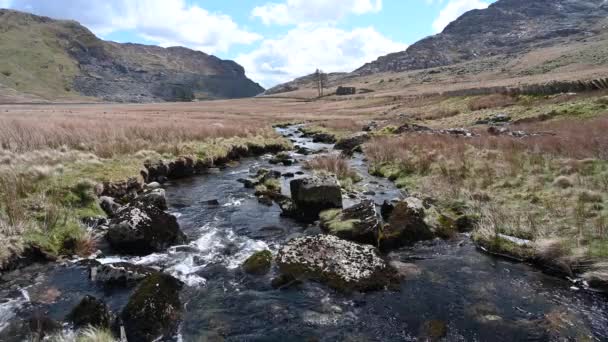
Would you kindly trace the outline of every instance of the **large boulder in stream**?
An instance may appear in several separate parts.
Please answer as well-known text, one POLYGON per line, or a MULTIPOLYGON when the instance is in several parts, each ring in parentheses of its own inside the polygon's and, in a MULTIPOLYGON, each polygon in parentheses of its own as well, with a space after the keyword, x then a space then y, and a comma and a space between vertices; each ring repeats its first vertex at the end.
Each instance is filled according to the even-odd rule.
POLYGON ((363 291, 381 289, 393 283, 396 279, 395 272, 378 253, 373 246, 359 244, 341 239, 331 235, 318 235, 298 238, 290 241, 280 249, 276 258, 277 265, 282 273, 290 276, 294 279, 310 279, 322 282, 338 290, 345 291, 363 291))
POLYGON ((379 245, 382 250, 389 250, 421 241, 433 239, 434 235, 430 228, 425 221, 425 209, 421 199, 410 197, 402 201, 396 203, 390 212, 388 222, 383 228, 379 238, 379 245))
POLYGON ((175 217, 165 212, 155 205, 142 201, 135 201, 132 203, 120 208, 110 222, 109 230, 106 236, 112 248, 121 253, 132 255, 146 255, 151 253, 163 251, 169 247, 178 244, 184 243, 186 239, 179 226, 175 217))
POLYGON ((171 338, 176 334, 181 318, 181 311, 182 307, 179 295, 181 289, 183 285, 180 281, 169 275, 160 273, 156 273, 143 280, 130 298, 128 303, 121 314, 127 337, 130 342, 163 340, 171 338))
POLYGON ((91 296, 87 295, 81 301, 71 312, 68 316, 68 318, 74 325, 75 329, 83 328, 89 326, 104 329, 109 329, 113 319, 108 307, 105 303, 91 296))
POLYGON ((326 232, 344 239, 361 243, 369 244, 377 246, 382 224, 373 201, 366 200, 354 206, 343 210, 333 209, 326 211, 320 214, 321 223, 321 228, 326 232))
POLYGON ((304 222, 313 222, 318 219, 321 212, 330 209, 342 208, 342 199, 341 188, 336 178, 328 175, 324 175, 292 180, 290 183, 291 196, 293 205, 289 210, 288 215, 304 222))

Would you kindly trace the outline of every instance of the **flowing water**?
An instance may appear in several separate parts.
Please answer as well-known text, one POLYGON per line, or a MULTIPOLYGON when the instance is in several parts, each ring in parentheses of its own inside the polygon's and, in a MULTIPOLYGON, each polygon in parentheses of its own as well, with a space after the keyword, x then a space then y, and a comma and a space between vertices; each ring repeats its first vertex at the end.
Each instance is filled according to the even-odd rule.
MULTIPOLYGON (((178 340, 193 341, 408 341, 422 340, 424 328, 432 325, 445 333, 445 341, 549 341, 608 340, 608 301, 605 297, 574 286, 570 281, 549 276, 527 265, 514 263, 480 253, 465 235, 451 241, 436 240, 393 252, 387 257, 416 265, 422 272, 416 277, 403 281, 399 289, 365 293, 341 294, 313 281, 283 290, 273 290, 269 283, 276 274, 276 269, 265 276, 249 276, 240 271, 239 265, 255 251, 266 249, 276 251, 281 244, 296 236, 319 233, 318 227, 302 225, 280 216, 279 207, 259 204, 251 189, 246 189, 236 180, 246 177, 260 167, 295 173, 301 171, 301 163, 289 167, 269 165, 268 157, 242 160, 239 165, 215 174, 199 176, 169 184, 166 190, 171 212, 178 216, 179 223, 192 242, 186 246, 177 246, 166 252, 138 258, 107 256, 102 262, 126 261, 159 267, 187 283, 182 293, 184 312, 178 340), (210 204, 209 200, 218 200, 219 205, 210 204)), ((68 264, 25 269, 4 278, 0 286, 0 340, 18 341, 23 339, 20 322, 37 312, 61 321, 86 293, 105 300, 116 313, 124 306, 132 289, 105 288, 89 281, 87 268, 68 264)), ((404 196, 389 181, 369 176, 362 155, 356 155, 350 163, 364 178, 361 185, 377 203, 404 196)), ((306 138, 298 137, 297 125, 278 131, 293 138, 297 144, 316 150, 324 148, 331 150, 331 145, 315 144, 306 138)), ((287 195, 291 178, 283 178, 283 190, 287 195)), ((346 205, 353 205, 358 199, 346 200, 346 205)), ((301 160, 309 157, 294 155, 301 160)))

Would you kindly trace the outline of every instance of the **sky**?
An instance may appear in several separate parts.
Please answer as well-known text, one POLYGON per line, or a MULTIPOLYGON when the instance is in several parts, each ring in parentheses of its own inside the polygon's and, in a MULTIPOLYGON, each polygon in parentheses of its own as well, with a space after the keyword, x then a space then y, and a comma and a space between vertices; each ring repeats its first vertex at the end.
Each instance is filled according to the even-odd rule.
POLYGON ((51 0, 0 0, 0 7, 15 9, 55 18, 76 20, 105 40, 169 46, 184 46, 235 61, 245 68, 247 76, 267 88, 311 73, 318 68, 326 72, 349 72, 386 54, 403 50, 420 39, 441 32, 449 23, 468 10, 485 8, 496 0, 51 0))

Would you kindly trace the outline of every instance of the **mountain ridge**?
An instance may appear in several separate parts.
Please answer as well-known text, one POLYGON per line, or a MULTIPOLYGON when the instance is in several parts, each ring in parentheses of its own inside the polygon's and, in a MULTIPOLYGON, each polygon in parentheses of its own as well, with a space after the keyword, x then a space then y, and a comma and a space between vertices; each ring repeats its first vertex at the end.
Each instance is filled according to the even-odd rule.
POLYGON ((561 38, 583 37, 595 34, 595 24, 608 16, 608 2, 601 0, 499 0, 485 9, 468 11, 451 23, 440 33, 423 39, 408 47, 405 51, 393 53, 379 58, 375 61, 366 64, 352 73, 361 75, 389 71, 397 72, 402 71, 425 69, 450 65, 482 57, 489 57, 497 55, 518 53, 538 45, 558 43, 561 38))
POLYGON ((237 98, 254 96, 264 91, 260 85, 248 79, 242 66, 231 60, 224 60, 212 55, 182 47, 163 47, 130 43, 120 43, 101 40, 85 27, 73 20, 59 20, 12 10, 0 9, 0 84, 22 93, 35 95, 51 101, 65 99, 69 100, 84 99, 118 102, 149 102, 190 100, 194 99, 237 98))

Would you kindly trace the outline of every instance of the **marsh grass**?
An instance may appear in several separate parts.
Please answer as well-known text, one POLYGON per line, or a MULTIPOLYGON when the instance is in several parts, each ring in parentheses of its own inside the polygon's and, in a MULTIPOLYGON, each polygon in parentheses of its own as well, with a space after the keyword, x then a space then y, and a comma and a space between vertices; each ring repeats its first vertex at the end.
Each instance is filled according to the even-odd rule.
MULTIPOLYGON (((586 121, 562 121, 526 126, 528 131, 550 131, 556 134, 519 139, 483 135, 479 137, 467 139, 441 135, 415 134, 377 137, 365 146, 364 150, 370 161, 371 172, 394 180, 397 185, 405 187, 410 191, 449 202, 463 201, 473 213, 481 217, 476 234, 494 241, 498 233, 534 241, 553 239, 564 240, 571 252, 584 250, 586 256, 608 255, 606 224, 608 217, 608 197, 606 191, 606 177, 608 170, 608 116, 586 121)), ((504 242, 502 247, 520 250, 517 246, 504 242)))

